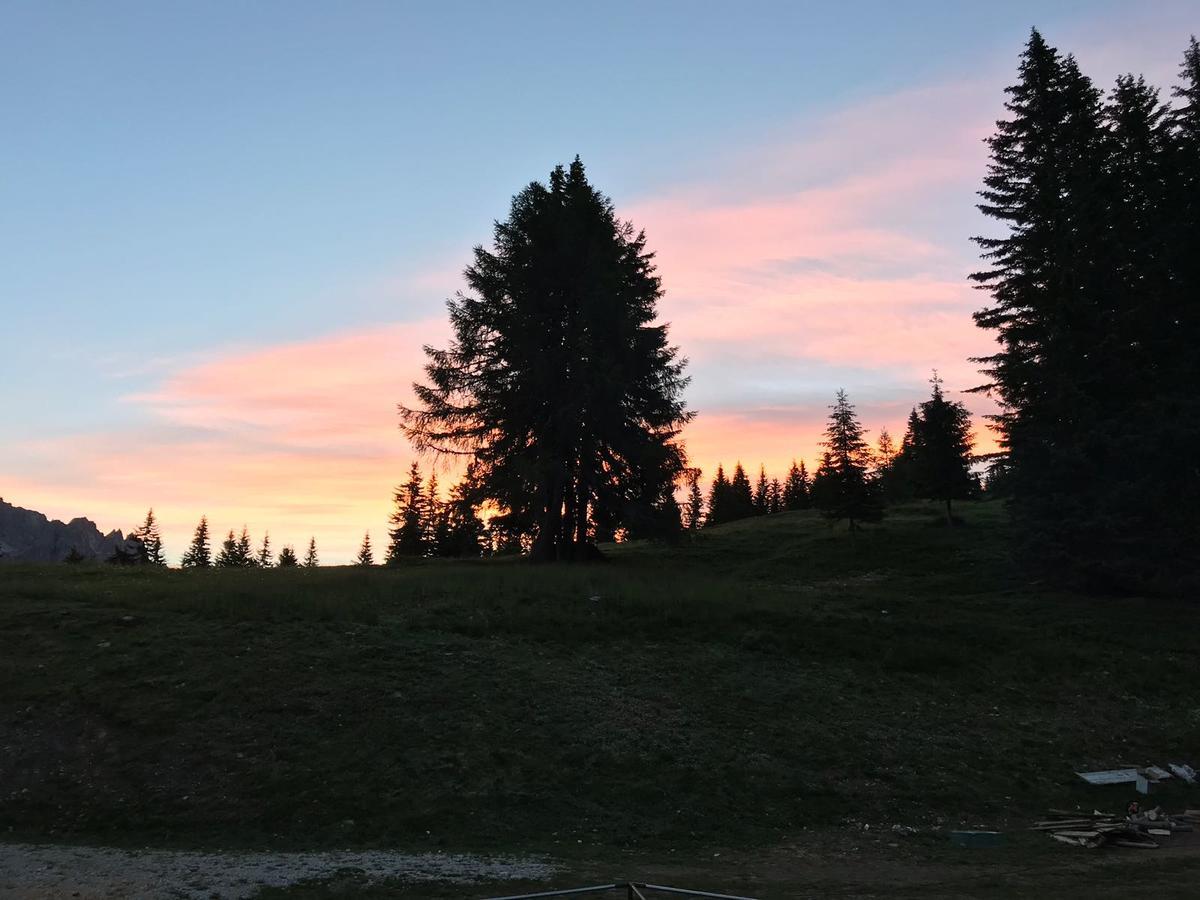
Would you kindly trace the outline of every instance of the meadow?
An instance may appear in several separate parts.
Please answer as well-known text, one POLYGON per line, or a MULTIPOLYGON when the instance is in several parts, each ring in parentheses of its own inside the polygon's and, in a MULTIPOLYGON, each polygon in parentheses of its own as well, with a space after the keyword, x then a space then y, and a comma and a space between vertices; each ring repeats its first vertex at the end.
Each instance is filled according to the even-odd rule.
MULTIPOLYGON (((1088 787, 1075 770, 1200 759, 1200 701, 1195 678, 1200 608, 1192 600, 1086 596, 1052 590, 1024 579, 1008 553, 1009 524, 1001 503, 964 503, 962 527, 947 528, 935 507, 917 504, 894 509, 883 523, 853 535, 803 511, 716 526, 675 547, 635 543, 606 548, 607 563, 535 566, 517 560, 425 561, 397 568, 171 571, 99 566, 8 566, 0 571, 0 832, 4 839, 224 848, 384 847, 538 853, 561 859, 582 877, 640 864, 678 865, 687 881, 730 888, 809 883, 801 862, 828 867, 851 852, 942 873, 919 883, 921 895, 1009 896, 981 864, 1015 874, 1033 864, 1068 867, 1055 896, 1096 896, 1120 885, 1110 869, 1022 830, 1049 807, 1123 808, 1129 789, 1088 787), (945 832, 957 827, 1007 830, 1010 846, 990 855, 949 849, 945 832)), ((1151 867, 1131 851, 1163 897, 1195 884, 1197 854, 1163 852, 1151 867)), ((1176 784, 1161 799, 1167 805, 1200 807, 1200 790, 1176 784)), ((383 896, 479 896, 394 885, 371 888, 383 896)), ((898 892, 903 876, 881 875, 898 892)), ((294 894, 325 897, 330 886, 294 894)))

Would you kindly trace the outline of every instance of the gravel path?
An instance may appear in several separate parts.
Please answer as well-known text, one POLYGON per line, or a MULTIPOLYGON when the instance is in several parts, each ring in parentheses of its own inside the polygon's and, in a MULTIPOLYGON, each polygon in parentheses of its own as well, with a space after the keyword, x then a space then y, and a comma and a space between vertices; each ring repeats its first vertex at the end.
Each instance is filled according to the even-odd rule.
POLYGON ((22 900, 136 898, 140 900, 209 900, 213 898, 250 898, 261 887, 286 885, 351 869, 373 878, 391 877, 417 881, 471 882, 480 880, 547 879, 554 873, 554 867, 536 859, 481 857, 445 854, 405 854, 385 851, 300 853, 214 853, 156 850, 124 850, 102 847, 0 843, 0 898, 18 898, 22 900))

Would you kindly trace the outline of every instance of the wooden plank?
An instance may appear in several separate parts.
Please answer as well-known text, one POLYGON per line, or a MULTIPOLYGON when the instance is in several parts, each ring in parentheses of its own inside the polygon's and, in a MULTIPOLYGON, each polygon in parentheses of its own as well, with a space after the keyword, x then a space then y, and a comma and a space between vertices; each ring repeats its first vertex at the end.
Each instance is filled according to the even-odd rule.
POLYGON ((1157 842, 1151 841, 1144 842, 1120 838, 1110 841, 1115 846, 1143 849, 1157 849, 1159 846, 1157 842))
POLYGON ((1061 842, 1077 846, 1085 846, 1086 842, 1080 839, 1057 834, 1052 834, 1051 837, 1061 842))

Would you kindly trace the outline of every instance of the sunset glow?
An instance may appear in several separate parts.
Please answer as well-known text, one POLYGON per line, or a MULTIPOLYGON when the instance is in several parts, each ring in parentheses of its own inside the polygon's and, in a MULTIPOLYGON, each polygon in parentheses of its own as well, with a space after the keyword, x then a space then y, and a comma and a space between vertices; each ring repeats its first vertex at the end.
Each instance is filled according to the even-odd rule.
MULTIPOLYGON (((246 524, 257 542, 267 530, 275 547, 317 539, 324 563, 349 561, 366 531, 383 538, 393 490, 413 458, 395 414, 422 374, 423 344, 444 345, 450 335, 442 302, 462 287, 459 273, 517 189, 579 152, 595 184, 612 195, 620 215, 646 231, 666 292, 660 311, 690 365, 689 405, 699 413, 685 434, 690 459, 710 477, 719 462, 782 477, 793 458, 816 462, 827 407, 838 387, 847 390, 873 440, 882 427, 899 440, 910 408, 924 397, 933 368, 976 416, 980 452, 995 448, 981 416, 994 410, 987 398, 961 393, 980 382, 971 357, 991 352, 991 339, 970 320, 981 301, 966 278, 978 263, 970 236, 986 228, 973 206, 987 160, 982 140, 996 116, 1024 27, 960 37, 974 48, 901 85, 879 70, 838 91, 813 90, 786 106, 778 84, 780 110, 753 116, 733 100, 712 100, 715 118, 704 129, 692 122, 703 103, 663 94, 658 130, 613 109, 599 132, 569 121, 519 141, 520 122, 460 129, 403 92, 367 93, 362 134, 339 117, 307 144, 300 126, 307 103, 349 103, 359 89, 352 79, 330 86, 331 99, 307 82, 288 97, 297 109, 233 108, 223 144, 208 144, 159 97, 142 98, 164 124, 161 145, 147 162, 173 167, 158 180, 124 178, 120 138, 100 128, 78 204, 22 193, 3 205, 26 223, 3 228, 12 262, 4 289, 6 392, 19 395, 0 431, 0 496, 62 520, 85 515, 105 530, 132 527, 154 506, 173 562, 203 513, 217 538, 246 524), (466 137, 500 145, 490 163, 440 151, 466 137), (228 166, 242 128, 257 135, 237 156, 246 169, 228 166), (48 234, 86 248, 61 260, 48 234), (489 170, 464 176, 472 191, 452 181, 476 162, 489 170), (446 184, 446 195, 425 192, 425 182, 446 184), (236 229, 238 245, 226 244, 225 227, 236 229), (676 166, 667 149, 686 146, 676 166)), ((1174 57, 1181 27, 1160 11, 1153 31, 1117 6, 1102 33, 1059 14, 1055 24, 1103 68, 1138 69, 1145 60, 1174 57)), ((60 165, 25 135, 5 169, 60 165)), ((137 80, 114 58, 92 48, 108 78, 137 80)), ((44 90, 66 96, 87 74, 75 68, 44 90)), ((225 95, 204 93, 203 120, 219 120, 225 95)), ((487 123, 488 98, 463 95, 468 115, 487 123)), ((788 74, 800 85, 820 73, 797 62, 788 74)), ((848 79, 854 61, 822 61, 848 79)), ((760 88, 738 81, 745 98, 760 88)), ((643 77, 663 77, 647 62, 643 77)))

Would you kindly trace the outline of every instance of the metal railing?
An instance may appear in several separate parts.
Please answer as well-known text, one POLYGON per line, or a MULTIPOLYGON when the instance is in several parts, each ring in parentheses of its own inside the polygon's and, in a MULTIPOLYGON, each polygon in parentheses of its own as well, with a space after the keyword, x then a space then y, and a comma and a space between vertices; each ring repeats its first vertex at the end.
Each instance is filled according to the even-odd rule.
POLYGON ((653 900, 644 892, 648 891, 654 894, 668 894, 720 900, 757 900, 755 898, 708 892, 640 882, 614 882, 614 883, 532 893, 486 898, 486 900, 535 900, 539 898, 565 897, 578 895, 607 893, 617 891, 624 891, 626 900, 653 900))

